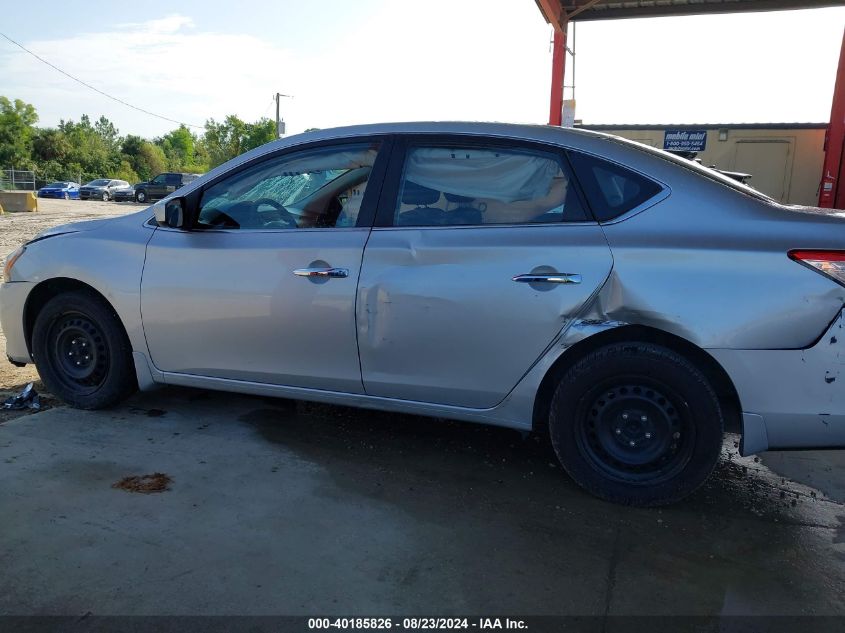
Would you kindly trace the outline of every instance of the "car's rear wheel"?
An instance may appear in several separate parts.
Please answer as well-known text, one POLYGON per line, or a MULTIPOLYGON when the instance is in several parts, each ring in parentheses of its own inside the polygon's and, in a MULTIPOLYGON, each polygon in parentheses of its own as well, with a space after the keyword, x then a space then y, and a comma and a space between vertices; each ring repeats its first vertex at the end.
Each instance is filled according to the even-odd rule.
POLYGON ((562 378, 552 400, 550 411, 550 430, 553 446, 564 468, 577 483, 590 492, 604 499, 629 505, 650 506, 674 502, 690 494, 706 480, 718 461, 722 444, 723 418, 717 397, 704 375, 684 357, 662 346, 646 343, 618 343, 601 348, 580 359, 562 378))
POLYGON ((54 394, 69 405, 84 409, 96 409, 111 406, 134 392, 137 386, 129 341, 116 314, 106 303, 92 294, 81 292, 69 292, 57 295, 46 303, 37 316, 33 329, 32 350, 38 371, 46 387, 54 394))
POLYGON ((63 196, 65 200, 69 200, 70 198, 70 194, 67 192, 65 192, 63 196))
POLYGON ((143 191, 139 191, 135 193, 135 198, 136 202, 141 203, 143 203, 147 201, 147 196, 145 192, 143 191))
POLYGON ((108 193, 109 192, 103 192, 102 197, 102 201, 106 202, 109 201, 110 197, 108 193))

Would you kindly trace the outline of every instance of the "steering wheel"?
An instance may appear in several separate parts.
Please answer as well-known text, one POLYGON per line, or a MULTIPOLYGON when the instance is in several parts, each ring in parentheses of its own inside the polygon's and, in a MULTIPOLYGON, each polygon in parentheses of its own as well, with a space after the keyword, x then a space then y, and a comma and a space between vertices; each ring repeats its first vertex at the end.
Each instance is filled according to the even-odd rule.
POLYGON ((254 208, 257 212, 258 208, 263 205, 267 205, 272 207, 278 212, 280 217, 279 219, 291 228, 299 228, 296 218, 282 205, 277 201, 273 199, 264 197, 266 198, 260 198, 252 202, 254 208))

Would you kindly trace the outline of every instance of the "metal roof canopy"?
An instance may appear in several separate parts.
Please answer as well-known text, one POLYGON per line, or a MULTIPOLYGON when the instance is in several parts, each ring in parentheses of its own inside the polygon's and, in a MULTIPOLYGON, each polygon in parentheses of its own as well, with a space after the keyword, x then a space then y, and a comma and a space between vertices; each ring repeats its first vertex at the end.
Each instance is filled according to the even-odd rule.
POLYGON ((600 0, 534 0, 546 20, 559 32, 567 21, 592 21, 606 19, 659 17, 710 14, 806 9, 839 6, 845 5, 842 0, 600 0))
MULTIPOLYGON (((534 0, 541 13, 554 30, 549 125, 562 124, 563 96, 567 29, 569 21, 594 21, 608 19, 659 17, 807 9, 840 6, 845 5, 845 0, 534 0)), ((845 208, 845 39, 844 35, 834 93, 830 124, 827 129, 825 147, 826 156, 820 186, 819 206, 845 208)))

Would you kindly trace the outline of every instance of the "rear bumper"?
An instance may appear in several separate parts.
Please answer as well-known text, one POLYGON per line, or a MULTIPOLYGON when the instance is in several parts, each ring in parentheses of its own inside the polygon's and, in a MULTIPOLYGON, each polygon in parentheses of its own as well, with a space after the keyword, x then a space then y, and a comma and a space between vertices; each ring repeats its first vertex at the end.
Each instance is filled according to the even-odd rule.
POLYGON ((773 449, 845 448, 845 310, 842 310, 818 342, 812 347, 802 350, 707 350, 720 362, 731 378, 737 390, 743 411, 743 439, 740 453, 746 455, 773 449))
POLYGON ((6 340, 6 356, 11 360, 17 363, 31 363, 32 361, 26 342, 23 320, 23 312, 27 297, 34 284, 27 282, 0 283, 0 325, 6 340))

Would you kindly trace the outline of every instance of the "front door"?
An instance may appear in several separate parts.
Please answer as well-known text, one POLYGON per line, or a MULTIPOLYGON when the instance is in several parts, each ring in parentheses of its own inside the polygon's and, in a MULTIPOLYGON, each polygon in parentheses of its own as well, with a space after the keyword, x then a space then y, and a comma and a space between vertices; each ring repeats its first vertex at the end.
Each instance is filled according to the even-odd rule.
POLYGON ((394 151, 400 161, 392 164, 380 206, 378 221, 366 246, 359 285, 357 319, 362 375, 366 394, 474 408, 494 407, 509 393, 607 277, 612 267, 611 253, 600 226, 589 218, 562 151, 501 141, 469 142, 463 137, 431 139, 416 137, 400 143, 394 151))
POLYGON ((362 392, 355 331, 355 294, 362 253, 372 222, 372 209, 379 190, 378 142, 367 141, 302 149, 268 158, 226 175, 204 188, 199 205, 197 229, 186 231, 158 228, 149 243, 142 283, 143 322, 152 362, 161 371, 356 393, 362 392))

